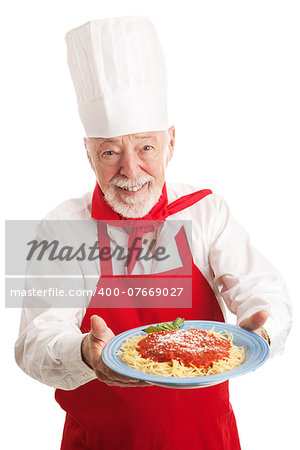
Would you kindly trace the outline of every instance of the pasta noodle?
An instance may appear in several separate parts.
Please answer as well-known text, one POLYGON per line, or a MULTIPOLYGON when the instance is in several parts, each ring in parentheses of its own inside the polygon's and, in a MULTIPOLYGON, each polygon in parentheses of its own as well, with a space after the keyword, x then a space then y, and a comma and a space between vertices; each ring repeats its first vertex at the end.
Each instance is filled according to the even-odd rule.
MULTIPOLYGON (((238 347, 233 344, 233 337, 231 333, 217 333, 212 328, 209 332, 205 332, 209 337, 213 336, 219 339, 226 339, 230 343, 228 352, 228 356, 219 359, 210 363, 208 367, 204 365, 198 367, 194 364, 184 364, 179 358, 164 362, 158 362, 151 358, 146 358, 141 355, 138 344, 148 336, 139 334, 139 335, 129 338, 121 345, 120 349, 117 353, 125 364, 135 369, 143 372, 162 376, 183 377, 189 377, 213 375, 222 373, 233 369, 241 365, 244 360, 245 354, 243 347, 238 347)), ((184 331, 192 331, 193 329, 187 329, 184 331)))

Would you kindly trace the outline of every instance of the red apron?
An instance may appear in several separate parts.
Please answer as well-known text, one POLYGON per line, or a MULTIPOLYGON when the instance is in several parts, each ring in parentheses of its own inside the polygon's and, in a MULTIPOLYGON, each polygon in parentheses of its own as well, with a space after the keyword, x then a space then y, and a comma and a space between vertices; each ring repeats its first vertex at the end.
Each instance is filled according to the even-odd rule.
MULTIPOLYGON (((234 415, 229 401, 228 382, 210 387, 197 389, 172 389, 155 386, 135 387, 127 387, 109 386, 98 380, 94 380, 72 391, 56 390, 55 398, 67 414, 64 429, 61 450, 112 450, 116 449, 127 450, 205 450, 241 450, 234 415)), ((192 267, 192 308, 92 308, 95 304, 99 305, 99 299, 92 298, 81 325, 82 333, 90 331, 90 317, 95 314, 101 316, 116 335, 129 329, 148 324, 174 320, 177 316, 188 320, 209 320, 224 321, 223 315, 213 291, 206 279, 193 262, 192 267)), ((172 212, 184 209, 207 195, 211 191, 199 191, 197 196, 185 196, 173 203, 172 212)), ((178 251, 184 265, 190 251, 183 227, 182 227, 176 237, 178 251)), ((100 277, 97 286, 97 291, 101 288, 102 278, 113 276, 112 271, 111 260, 100 260, 101 273, 106 275, 100 277)), ((108 234, 98 234, 99 247, 110 245, 108 234)), ((180 276, 184 268, 169 271, 175 276, 180 276)), ((158 275, 170 275, 168 271, 158 275)))

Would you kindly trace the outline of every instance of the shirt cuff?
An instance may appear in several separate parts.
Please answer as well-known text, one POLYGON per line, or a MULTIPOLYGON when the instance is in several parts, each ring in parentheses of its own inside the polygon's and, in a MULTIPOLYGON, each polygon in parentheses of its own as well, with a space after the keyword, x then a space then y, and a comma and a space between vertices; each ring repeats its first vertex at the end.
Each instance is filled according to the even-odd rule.
POLYGON ((83 361, 82 357, 81 348, 82 340, 88 333, 84 334, 69 334, 62 337, 61 343, 61 347, 62 363, 67 372, 69 373, 78 386, 78 387, 88 382, 97 378, 95 372, 83 361))
POLYGON ((271 342, 270 349, 270 356, 279 355, 283 353, 284 348, 287 337, 289 333, 290 325, 290 321, 283 327, 279 324, 271 317, 269 317, 263 326, 266 330, 269 336, 271 342))
MULTIPOLYGON (((267 332, 269 336, 271 342, 270 347, 270 357, 282 354, 289 331, 291 325, 289 321, 284 326, 276 321, 270 316, 269 316, 267 320, 263 326, 267 332)), ((241 316, 237 322, 237 325, 240 325, 240 323, 245 317, 241 316)), ((256 311, 249 313, 249 317, 256 312, 256 311)))

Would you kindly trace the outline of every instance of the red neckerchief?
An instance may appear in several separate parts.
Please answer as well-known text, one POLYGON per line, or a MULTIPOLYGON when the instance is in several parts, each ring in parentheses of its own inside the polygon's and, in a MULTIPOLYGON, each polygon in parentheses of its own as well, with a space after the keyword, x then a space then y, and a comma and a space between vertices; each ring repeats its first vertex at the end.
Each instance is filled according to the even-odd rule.
POLYGON ((117 213, 108 205, 100 188, 98 182, 94 190, 92 201, 91 214, 92 218, 105 221, 108 220, 126 220, 126 227, 129 223, 129 221, 150 220, 164 220, 168 215, 168 200, 167 196, 166 185, 164 184, 162 189, 162 193, 158 201, 147 215, 142 218, 132 219, 127 219, 121 216, 117 213))
MULTIPOLYGON (((192 205, 205 196, 213 192, 209 190, 201 190, 184 196, 176 200, 168 205, 168 199, 167 195, 166 184, 163 185, 161 196, 148 214, 141 218, 133 219, 127 219, 121 216, 117 213, 108 205, 100 188, 97 182, 92 198, 91 213, 92 218, 103 221, 116 221, 113 225, 123 227, 128 226, 132 227, 129 235, 128 244, 129 249, 132 245, 135 238, 142 238, 143 234, 150 231, 154 231, 167 217, 176 213, 192 205)), ((136 259, 132 258, 128 267, 128 275, 132 272, 136 259)))

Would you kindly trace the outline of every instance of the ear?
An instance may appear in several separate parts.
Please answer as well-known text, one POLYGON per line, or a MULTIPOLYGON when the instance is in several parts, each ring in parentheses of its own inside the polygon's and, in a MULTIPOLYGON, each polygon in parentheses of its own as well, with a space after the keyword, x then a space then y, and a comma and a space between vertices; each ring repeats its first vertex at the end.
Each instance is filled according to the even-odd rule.
POLYGON ((84 145, 86 150, 86 154, 89 161, 91 167, 94 172, 94 168, 91 157, 88 144, 88 138, 84 137, 84 145))
POLYGON ((168 157, 168 162, 170 161, 173 156, 175 144, 175 126, 172 126, 168 129, 167 134, 168 132, 169 141, 168 148, 169 152, 168 157))

